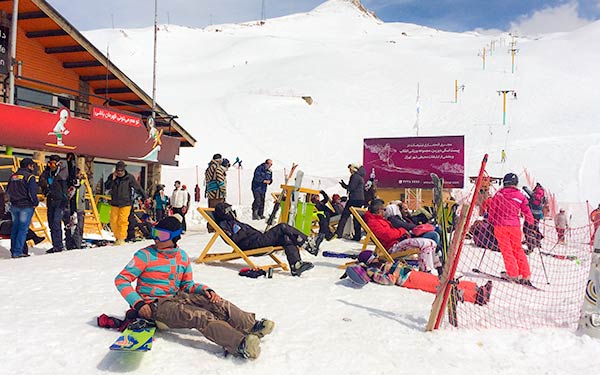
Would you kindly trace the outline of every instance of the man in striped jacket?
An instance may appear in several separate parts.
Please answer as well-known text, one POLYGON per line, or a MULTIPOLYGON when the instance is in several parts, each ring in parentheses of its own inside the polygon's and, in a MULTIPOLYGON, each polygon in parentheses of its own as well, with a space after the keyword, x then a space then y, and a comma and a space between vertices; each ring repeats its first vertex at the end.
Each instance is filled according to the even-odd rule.
POLYGON ((254 313, 245 312, 230 302, 222 298, 213 290, 204 284, 194 282, 190 260, 186 252, 177 246, 181 233, 181 220, 175 214, 158 222, 151 232, 156 244, 137 251, 131 260, 115 279, 115 286, 128 303, 142 318, 155 320, 159 328, 166 329, 195 328, 210 340, 224 347, 229 353, 251 359, 257 358, 260 353, 260 338, 273 331, 274 323, 266 318, 256 322, 254 313), (131 284, 137 280, 135 289, 131 284))

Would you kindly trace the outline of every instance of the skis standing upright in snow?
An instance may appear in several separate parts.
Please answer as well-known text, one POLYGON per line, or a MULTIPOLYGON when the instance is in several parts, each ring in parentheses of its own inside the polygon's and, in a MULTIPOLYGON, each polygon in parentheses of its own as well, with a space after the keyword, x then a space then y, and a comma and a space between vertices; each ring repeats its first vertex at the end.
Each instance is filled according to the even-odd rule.
POLYGON ((290 207, 288 219, 288 224, 291 226, 295 226, 295 222, 297 210, 299 199, 299 190, 301 186, 304 173, 300 169, 296 174, 294 186, 294 189, 291 195, 290 202, 290 207))
POLYGON ((447 217, 443 199, 443 180, 438 177, 435 173, 430 173, 433 183, 433 201, 434 209, 436 213, 436 220, 439 226, 440 230, 440 239, 442 247, 442 263, 445 263, 447 258, 448 241, 447 224, 447 217))
MULTIPOLYGON (((280 207, 281 203, 285 196, 285 189, 282 189, 281 193, 277 198, 274 204, 273 209, 271 213, 267 219, 266 224, 265 232, 272 227, 280 207)), ((284 185, 287 185, 289 181, 293 175, 298 165, 293 163, 289 173, 285 177, 284 185)))

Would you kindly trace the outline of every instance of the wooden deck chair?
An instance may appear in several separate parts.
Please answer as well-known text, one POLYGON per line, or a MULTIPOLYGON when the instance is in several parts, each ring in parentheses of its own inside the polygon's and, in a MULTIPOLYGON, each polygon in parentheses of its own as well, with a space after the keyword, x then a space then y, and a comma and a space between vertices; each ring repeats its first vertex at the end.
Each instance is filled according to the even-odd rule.
POLYGON ((272 246, 260 248, 245 250, 240 249, 222 229, 215 221, 213 216, 214 208, 204 208, 198 207, 197 210, 201 215, 215 231, 213 235, 198 258, 194 261, 197 263, 204 263, 216 261, 227 261, 237 259, 242 259, 247 263, 250 268, 267 270, 271 268, 281 268, 286 271, 289 270, 287 264, 283 263, 273 252, 284 250, 282 246, 272 246), (232 252, 212 253, 208 253, 211 248, 219 236, 228 245, 232 248, 232 252), (260 256, 267 255, 276 263, 266 265, 258 266, 248 257, 253 256, 260 256))
MULTIPOLYGON (((390 254, 376 237, 363 219, 363 216, 367 210, 364 208, 350 207, 350 211, 354 218, 356 220, 360 223, 361 227, 365 232, 366 236, 362 241, 363 246, 361 250, 366 250, 370 243, 375 244, 375 252, 380 259, 387 261, 394 261, 395 259, 399 259, 419 253, 420 249, 410 249, 403 251, 390 254)), ((339 267, 344 268, 348 266, 357 263, 354 260, 339 267)))

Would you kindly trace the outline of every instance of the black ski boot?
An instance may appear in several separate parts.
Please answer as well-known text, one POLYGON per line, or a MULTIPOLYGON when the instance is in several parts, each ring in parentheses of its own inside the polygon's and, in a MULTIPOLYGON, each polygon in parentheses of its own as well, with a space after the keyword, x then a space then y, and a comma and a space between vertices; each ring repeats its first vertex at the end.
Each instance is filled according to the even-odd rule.
POLYGON ((309 262, 297 261, 297 262, 291 265, 291 272, 292 276, 299 276, 304 272, 313 268, 314 266, 313 264, 309 262))
POLYGON ((303 243, 301 247, 312 255, 317 256, 319 251, 318 246, 314 237, 313 238, 309 238, 303 243))

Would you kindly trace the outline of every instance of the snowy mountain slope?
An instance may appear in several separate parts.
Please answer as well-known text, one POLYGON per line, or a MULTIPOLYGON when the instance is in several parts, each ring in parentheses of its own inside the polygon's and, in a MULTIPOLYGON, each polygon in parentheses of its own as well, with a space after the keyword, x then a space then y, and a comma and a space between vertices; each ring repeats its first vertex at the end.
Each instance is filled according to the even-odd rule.
MULTIPOLYGON (((346 164, 362 158, 362 137, 414 136, 416 86, 420 85, 421 102, 420 135, 466 134, 468 172, 475 173, 484 152, 490 152, 490 173, 497 174, 526 167, 565 202, 586 199, 599 200, 600 117, 597 108, 599 73, 594 67, 599 51, 591 47, 600 34, 600 22, 573 32, 518 39, 517 74, 511 74, 506 35, 495 36, 498 46, 483 72, 477 53, 492 37, 469 33, 448 33, 416 25, 383 23, 341 0, 331 1, 308 13, 267 20, 266 25, 218 25, 203 30, 163 25, 159 37, 158 103, 180 117, 181 122, 198 140, 197 147, 184 151, 180 168, 165 168, 162 173, 166 183, 178 178, 193 188, 197 164, 201 173, 213 153, 220 152, 231 159, 241 156, 245 167, 240 174, 241 206, 236 208, 244 221, 248 221, 251 201, 249 183, 254 166, 268 157, 275 159, 275 187, 282 181, 282 170, 296 160, 307 174, 304 185, 336 192, 339 177, 347 178, 346 164), (518 99, 508 101, 508 126, 502 126, 502 103, 495 90, 517 89, 518 99), (456 104, 452 103, 454 79, 467 86, 456 104), (507 166, 498 163, 502 148, 508 150, 507 166), (315 100, 311 107, 299 97, 308 94, 315 100)), ((9 260, 8 241, 0 239, 0 332, 1 374, 221 374, 398 374, 587 374, 597 370, 600 341, 562 329, 514 330, 466 330, 423 333, 434 295, 398 287, 369 284, 360 290, 339 279, 342 259, 302 256, 316 265, 299 279, 277 270, 272 279, 249 279, 237 276, 241 262, 212 265, 192 264, 196 280, 204 282, 240 307, 276 321, 275 332, 263 340, 261 358, 251 362, 223 357, 223 350, 193 331, 177 330, 157 333, 153 351, 140 355, 108 352, 118 333, 95 327, 95 317, 102 313, 121 317, 127 305, 114 287, 114 277, 145 242, 47 255, 42 247, 32 249, 33 257, 9 260)), ((85 34, 103 51, 110 40, 110 58, 147 91, 151 92, 152 28, 135 30, 100 30, 85 34)), ((211 238, 202 225, 194 225, 180 243, 195 258, 211 238)), ((321 245, 325 250, 357 252, 358 246, 352 242, 337 240, 321 245)), ((228 172, 229 202, 238 203, 237 170, 228 172)), ((217 250, 226 248, 222 241, 216 241, 217 250)))
MULTIPOLYGON (((275 159, 275 169, 281 170, 293 161, 300 163, 307 175, 345 177, 347 164, 362 159, 362 139, 368 137, 414 136, 416 89, 420 87, 420 135, 466 135, 468 173, 476 173, 484 152, 491 155, 490 173, 500 175, 510 170, 522 174, 523 167, 557 195, 559 202, 600 201, 594 153, 600 142, 600 113, 595 102, 599 95, 600 72, 595 67, 600 51, 589 44, 600 36, 599 22, 572 32, 517 39, 516 72, 512 75, 507 33, 493 37, 472 33, 452 33, 404 23, 384 23, 360 11, 348 1, 331 0, 311 12, 268 20, 264 26, 249 24, 212 26, 202 30, 163 25, 159 34, 158 102, 180 117, 181 122, 199 141, 195 149, 183 150, 181 167, 205 166, 213 153, 220 152, 227 157, 242 157, 248 171, 267 157, 275 159), (502 125, 502 100, 497 90, 517 90, 518 100, 508 98, 507 125, 502 125), (457 104, 453 104, 455 79, 466 86, 457 104), (487 44, 488 50, 485 72, 477 54, 487 44), (498 163, 501 149, 505 149, 508 156, 506 165, 498 163), (496 39, 496 50, 489 56, 489 42, 496 39), (315 103, 309 106, 300 96, 311 96, 315 103)), ((135 30, 100 30, 85 33, 97 46, 105 46, 110 38, 111 58, 149 93, 151 86, 151 52, 152 28, 135 30)))

